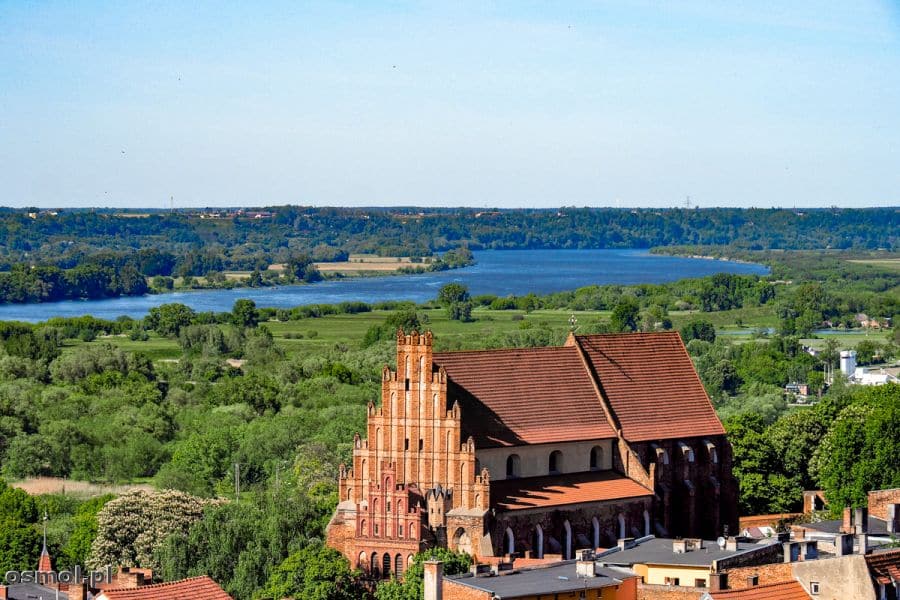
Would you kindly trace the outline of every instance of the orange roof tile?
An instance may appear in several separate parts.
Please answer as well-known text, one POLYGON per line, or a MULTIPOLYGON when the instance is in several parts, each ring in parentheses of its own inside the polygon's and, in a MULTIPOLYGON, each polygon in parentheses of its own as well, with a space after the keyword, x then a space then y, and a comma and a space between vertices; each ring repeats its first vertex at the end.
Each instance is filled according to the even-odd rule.
POLYGON ((796 581, 786 581, 777 583, 762 585, 744 589, 713 592, 709 592, 710 596, 715 600, 810 600, 811 596, 808 594, 800 583, 796 581))
POLYGON ((651 491, 630 479, 611 471, 602 471, 494 481, 490 483, 490 495, 492 504, 498 509, 509 511, 629 498, 653 495, 651 491))
POLYGON ((724 434, 724 430, 706 393, 678 332, 658 332, 629 334, 576 336, 576 340, 591 364, 602 392, 608 401, 626 439, 636 441, 724 434))
POLYGON ((865 559, 868 567, 872 575, 878 583, 889 585, 896 581, 900 581, 900 549, 868 555, 867 554, 865 559))
POLYGON ((464 435, 473 435, 478 448, 609 438, 617 437, 606 417, 589 375, 575 347, 536 348, 434 353, 433 363, 444 368, 449 376, 448 394, 449 402, 458 401, 462 410, 464 435))
POLYGON ((207 576, 200 576, 177 581, 143 586, 136 588, 125 588, 105 590, 97 597, 101 600, 233 600, 217 583, 207 576))

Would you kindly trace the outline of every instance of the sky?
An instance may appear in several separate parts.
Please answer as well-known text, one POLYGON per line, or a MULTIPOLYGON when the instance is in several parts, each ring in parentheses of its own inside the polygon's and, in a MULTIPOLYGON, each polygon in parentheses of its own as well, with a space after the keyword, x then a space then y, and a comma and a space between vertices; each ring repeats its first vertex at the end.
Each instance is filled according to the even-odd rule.
POLYGON ((90 206, 167 207, 280 205, 542 207, 575 206, 667 207, 671 206, 806 207, 900 206, 900 0, 729 2, 716 1, 478 2, 71 2, 0 0, 0 205, 54 207, 90 206))

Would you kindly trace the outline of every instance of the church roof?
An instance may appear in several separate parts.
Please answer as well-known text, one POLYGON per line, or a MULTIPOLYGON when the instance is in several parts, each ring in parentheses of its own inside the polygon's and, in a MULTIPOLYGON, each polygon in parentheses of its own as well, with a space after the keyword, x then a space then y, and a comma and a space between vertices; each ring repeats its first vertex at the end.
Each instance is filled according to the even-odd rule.
POLYGON ((445 369, 448 376, 448 401, 458 401, 462 410, 464 435, 473 435, 477 448, 482 448, 612 438, 616 436, 597 395, 596 385, 606 399, 617 427, 621 427, 625 439, 635 441, 719 435, 725 433, 678 332, 643 333, 575 336, 575 346, 434 353, 433 363, 445 369), (579 347, 589 366, 585 367, 579 347))
POLYGON ((450 404, 457 400, 462 408, 464 435, 473 435, 478 448, 611 438, 617 437, 606 417, 577 349, 573 347, 534 348, 434 353, 433 363, 445 369, 449 378, 448 397, 450 404))
POLYGON ((568 505, 574 504, 650 496, 653 492, 629 478, 611 471, 599 471, 526 478, 491 481, 491 503, 497 509, 507 511, 568 505))
POLYGON ((609 403, 626 440, 637 441, 725 434, 723 428, 677 331, 627 334, 576 336, 576 341, 583 350, 590 363, 602 392, 609 403))

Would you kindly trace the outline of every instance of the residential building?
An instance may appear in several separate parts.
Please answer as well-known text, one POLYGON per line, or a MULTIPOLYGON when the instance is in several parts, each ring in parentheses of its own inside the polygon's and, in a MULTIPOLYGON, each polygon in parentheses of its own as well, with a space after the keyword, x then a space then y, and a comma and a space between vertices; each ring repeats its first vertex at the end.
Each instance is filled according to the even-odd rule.
POLYGON ((486 571, 475 568, 472 573, 443 578, 442 565, 438 560, 425 563, 425 600, 637 600, 637 575, 625 569, 599 567, 591 558, 584 560, 564 561, 538 567, 503 571, 486 571))

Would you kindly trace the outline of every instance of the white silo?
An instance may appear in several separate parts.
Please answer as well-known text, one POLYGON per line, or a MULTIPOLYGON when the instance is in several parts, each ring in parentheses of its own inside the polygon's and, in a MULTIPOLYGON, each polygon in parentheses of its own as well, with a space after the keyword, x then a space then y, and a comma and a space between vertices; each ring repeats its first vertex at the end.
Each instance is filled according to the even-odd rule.
POLYGON ((857 354, 855 350, 845 350, 840 352, 840 368, 842 372, 848 379, 854 376, 856 368, 856 358, 857 354))

